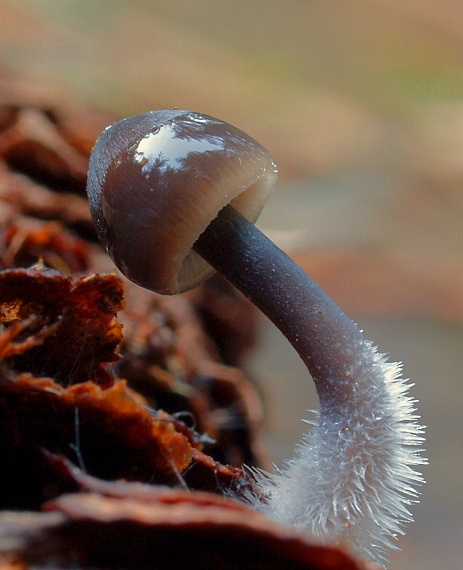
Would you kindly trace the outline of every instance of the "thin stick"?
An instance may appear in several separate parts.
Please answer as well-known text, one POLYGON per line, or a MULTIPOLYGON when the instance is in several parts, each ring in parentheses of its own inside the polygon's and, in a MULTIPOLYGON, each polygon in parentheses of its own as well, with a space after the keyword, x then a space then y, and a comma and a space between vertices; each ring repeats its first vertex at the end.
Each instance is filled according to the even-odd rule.
POLYGON ((362 335, 355 324, 321 288, 295 263, 257 228, 231 206, 226 206, 195 243, 194 249, 252 301, 279 328, 299 354, 313 378, 321 400, 337 398, 341 402, 349 397, 349 372, 358 360, 364 343, 362 335), (332 379, 337 379, 338 386, 328 385, 332 379))

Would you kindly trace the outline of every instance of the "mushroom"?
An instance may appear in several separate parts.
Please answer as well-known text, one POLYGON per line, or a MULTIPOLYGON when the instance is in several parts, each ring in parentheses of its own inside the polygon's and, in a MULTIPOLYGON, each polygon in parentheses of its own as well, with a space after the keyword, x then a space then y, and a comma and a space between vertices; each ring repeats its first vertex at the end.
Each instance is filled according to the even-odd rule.
POLYGON ((249 499, 256 509, 281 522, 314 532, 325 540, 346 544, 368 559, 383 564, 389 548, 396 548, 393 541, 412 517, 407 507, 418 500, 417 488, 424 480, 414 468, 425 463, 419 448, 423 442, 423 427, 417 424, 413 399, 408 396, 409 385, 401 376, 401 365, 389 363, 373 344, 365 340, 356 325, 312 279, 253 225, 277 180, 277 168, 267 151, 247 134, 220 120, 190 111, 170 110, 151 112, 122 120, 105 130, 96 143, 90 159, 87 192, 98 235, 119 269, 132 281, 157 292, 171 294, 192 288, 216 269, 256 304, 287 337, 306 365, 316 385, 320 406, 314 425, 297 447, 293 458, 274 472, 253 471, 259 493, 249 499))

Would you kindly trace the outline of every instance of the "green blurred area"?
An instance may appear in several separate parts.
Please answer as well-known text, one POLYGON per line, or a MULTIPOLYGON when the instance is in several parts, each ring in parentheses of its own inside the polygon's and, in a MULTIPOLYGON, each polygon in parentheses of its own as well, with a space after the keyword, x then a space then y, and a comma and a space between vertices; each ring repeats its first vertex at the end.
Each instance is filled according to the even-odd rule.
POLYGON ((462 2, 408 2, 369 0, 252 1, 120 0, 2 0, 1 58, 6 68, 66 87, 119 116, 159 107, 189 107, 222 117, 250 131, 273 151, 284 178, 309 176, 331 170, 355 167, 391 153, 390 129, 423 128, 431 138, 424 116, 436 104, 454 105, 463 95, 462 53, 463 35, 456 24, 463 15, 462 2))
MULTIPOLYGON (((114 65, 131 68, 129 79, 138 77, 147 85, 154 85, 159 68, 146 69, 150 64, 164 59, 164 65, 170 65, 178 58, 181 45, 175 45, 180 36, 182 45, 209 51, 209 58, 195 63, 199 67, 212 65, 227 57, 241 67, 243 82, 251 72, 255 80, 268 80, 284 89, 311 87, 339 91, 369 104, 393 110, 424 102, 431 102, 463 95, 463 80, 461 72, 461 53, 463 41, 452 19, 461 16, 460 2, 433 3, 411 3, 363 1, 264 1, 201 1, 97 0, 43 0, 36 2, 20 1, 8 3, 23 11, 48 33, 43 45, 51 41, 65 50, 66 59, 59 52, 41 64, 45 68, 60 70, 77 89, 91 92, 91 85, 85 85, 85 79, 92 80, 91 71, 99 70, 104 78, 110 79, 114 65), (157 37, 160 28, 171 37, 166 44, 162 35, 157 37), (86 67, 88 76, 72 77, 75 72, 84 71, 86 67)), ((125 105, 123 92, 133 91, 135 101, 147 99, 135 86, 121 85, 121 92, 109 98, 111 106, 125 105)), ((26 42, 23 54, 17 52, 18 62, 25 53, 37 63, 44 54, 32 49, 28 55, 26 42)), ((219 80, 229 74, 227 68, 217 67, 212 70, 219 80)), ((183 54, 184 61, 194 62, 196 53, 190 51, 183 54)), ((113 77, 117 84, 124 78, 113 77)), ((264 101, 269 94, 262 92, 264 101)), ((108 101, 108 93, 101 99, 108 101)))

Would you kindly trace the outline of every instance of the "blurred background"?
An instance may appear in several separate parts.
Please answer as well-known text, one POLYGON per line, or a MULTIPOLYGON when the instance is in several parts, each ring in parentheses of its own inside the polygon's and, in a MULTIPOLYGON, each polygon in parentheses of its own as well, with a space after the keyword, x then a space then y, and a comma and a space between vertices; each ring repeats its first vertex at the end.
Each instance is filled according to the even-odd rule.
MULTIPOLYGON (((240 127, 268 148, 279 166, 281 185, 260 220, 260 226, 322 285, 392 359, 404 362, 404 376, 412 378, 423 423, 428 426, 426 452, 430 460, 421 504, 413 509, 416 520, 400 543, 402 551, 393 555, 390 569, 410 570, 461 567, 463 535, 462 354, 463 342, 463 20, 462 0, 354 0, 234 0, 0 0, 0 75, 36 85, 55 86, 67 94, 104 109, 116 118, 158 108, 183 107, 215 115, 240 127)), ((281 336, 262 318, 260 345, 247 366, 262 386, 268 411, 265 439, 271 457, 277 464, 288 455, 304 427, 301 418, 318 405, 315 393, 299 360, 281 336)))

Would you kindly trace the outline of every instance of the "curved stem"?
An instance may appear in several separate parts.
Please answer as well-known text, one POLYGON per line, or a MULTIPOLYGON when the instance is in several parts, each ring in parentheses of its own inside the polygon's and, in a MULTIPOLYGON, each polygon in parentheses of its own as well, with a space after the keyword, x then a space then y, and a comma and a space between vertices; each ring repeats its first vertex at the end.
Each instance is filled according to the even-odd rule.
POLYGON ((303 360, 314 380, 321 402, 347 403, 352 395, 351 372, 361 356, 364 340, 357 327, 328 295, 293 261, 258 229, 231 206, 226 206, 197 241, 194 249, 267 315, 287 338, 303 360))

